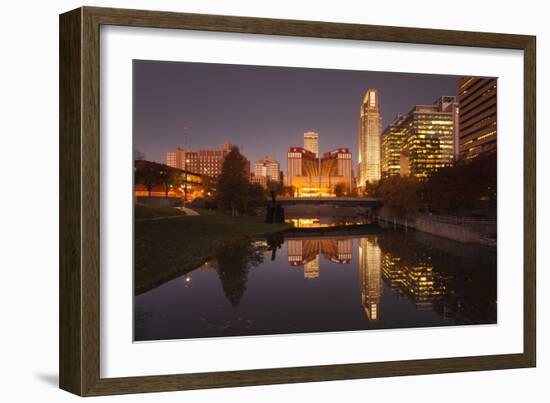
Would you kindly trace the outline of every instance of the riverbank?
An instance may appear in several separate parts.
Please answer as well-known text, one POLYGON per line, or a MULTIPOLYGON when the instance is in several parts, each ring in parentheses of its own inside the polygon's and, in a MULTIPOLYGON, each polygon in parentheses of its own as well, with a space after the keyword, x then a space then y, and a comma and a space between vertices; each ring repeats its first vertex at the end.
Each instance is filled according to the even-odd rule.
POLYGON ((134 208, 134 216, 136 220, 149 219, 156 218, 171 217, 182 216, 186 215, 184 212, 176 208, 163 206, 148 205, 140 203, 135 203, 134 208))
POLYGON ((291 227, 286 224, 265 224, 260 218, 248 217, 238 217, 234 218, 211 211, 199 211, 200 215, 175 217, 169 220, 136 220, 135 224, 134 265, 134 288, 136 295, 145 292, 171 279, 191 271, 213 257, 222 249, 233 243, 252 238, 284 231, 291 227))
POLYGON ((375 216, 373 221, 382 226, 407 229, 411 229, 454 241, 462 243, 473 243, 496 247, 496 234, 497 236, 496 218, 487 217, 461 216, 454 216, 430 214, 423 214, 417 213, 414 217, 402 218, 391 216, 375 216))

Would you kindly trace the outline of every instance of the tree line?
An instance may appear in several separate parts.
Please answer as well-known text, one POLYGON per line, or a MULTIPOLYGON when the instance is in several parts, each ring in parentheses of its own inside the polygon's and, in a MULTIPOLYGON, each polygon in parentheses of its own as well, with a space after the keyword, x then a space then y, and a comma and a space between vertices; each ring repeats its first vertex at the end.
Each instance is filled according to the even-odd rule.
POLYGON ((420 211, 448 214, 461 213, 467 210, 489 210, 496 211, 497 193, 497 163, 496 154, 490 154, 459 163, 452 167, 441 168, 423 181, 412 176, 393 176, 381 179, 378 183, 367 183, 366 190, 367 194, 382 199, 385 207, 391 208, 398 215, 403 216, 420 211))

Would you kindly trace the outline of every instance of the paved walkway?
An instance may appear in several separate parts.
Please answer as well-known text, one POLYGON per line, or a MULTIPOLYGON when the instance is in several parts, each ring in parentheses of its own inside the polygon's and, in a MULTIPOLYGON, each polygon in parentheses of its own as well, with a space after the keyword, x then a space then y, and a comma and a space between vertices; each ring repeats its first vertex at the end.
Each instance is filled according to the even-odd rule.
POLYGON ((186 215, 191 216, 196 216, 200 215, 199 213, 194 210, 191 209, 186 207, 176 207, 180 210, 183 211, 186 215))

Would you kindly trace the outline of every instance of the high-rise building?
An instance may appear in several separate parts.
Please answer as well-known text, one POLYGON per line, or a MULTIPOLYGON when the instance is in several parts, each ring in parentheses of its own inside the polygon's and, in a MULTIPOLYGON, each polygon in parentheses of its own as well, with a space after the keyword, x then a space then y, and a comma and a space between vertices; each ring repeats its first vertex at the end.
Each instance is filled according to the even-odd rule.
MULTIPOLYGON (((166 152, 165 157, 166 165, 176 168, 189 171, 194 173, 206 175, 210 177, 215 178, 221 174, 224 160, 231 150, 233 145, 229 143, 224 143, 221 149, 203 149, 194 151, 184 149, 179 147, 174 151, 166 152)), ((247 164, 246 171, 248 178, 250 175, 250 162, 246 160, 247 164)))
POLYGON ((400 160, 401 150, 406 133, 406 129, 403 124, 405 117, 404 115, 398 115, 392 122, 383 132, 381 138, 381 171, 382 177, 396 176, 400 176, 400 160))
POLYGON ((294 186, 293 183, 296 177, 301 177, 306 178, 309 182, 313 182, 319 176, 318 159, 313 152, 301 147, 291 147, 287 154, 287 174, 286 176, 287 186, 294 186))
POLYGON ((417 105, 401 120, 400 127, 405 129, 400 155, 400 174, 404 176, 410 175, 419 178, 425 178, 439 169, 453 165, 455 152, 454 143, 458 113, 458 105, 454 96, 443 96, 435 101, 433 105, 417 105))
POLYGON ((304 148, 314 153, 317 158, 319 157, 319 135, 317 132, 313 131, 309 131, 304 133, 304 148))
POLYGON ((339 184, 342 194, 350 194, 352 183, 352 156, 348 148, 341 148, 325 153, 321 159, 316 158, 313 152, 300 147, 290 147, 288 154, 288 161, 287 166, 288 172, 286 176, 286 185, 294 187, 295 196, 304 197, 327 197, 334 196, 339 184))
POLYGON ((460 81, 458 86, 459 118, 459 137, 458 141, 459 145, 459 159, 470 159, 475 158, 480 155, 496 152, 497 144, 497 80, 493 78, 488 78, 466 77, 460 81))
POLYGON ((380 302, 382 295, 382 273, 381 268, 382 264, 381 255, 381 250, 376 239, 364 238, 359 238, 359 268, 361 295, 361 301, 365 314, 370 321, 377 321, 380 316, 380 302))
POLYGON ((379 90, 370 87, 366 92, 360 110, 359 128, 358 155, 359 160, 358 169, 358 186, 364 189, 367 182, 375 182, 379 181, 381 177, 380 156, 380 141, 382 120, 380 112, 379 100, 379 90))
POLYGON ((319 277, 319 253, 320 245, 319 240, 302 240, 298 239, 296 240, 290 239, 287 243, 288 246, 287 251, 289 264, 293 266, 304 266, 304 278, 313 279, 319 277))
POLYGON ((350 264, 352 257, 353 244, 352 239, 343 239, 325 238, 321 238, 321 251, 325 259, 330 261, 334 263, 343 264, 350 264))
POLYGON ((429 256, 419 254, 414 261, 403 262, 400 258, 389 253, 384 253, 382 259, 382 270, 383 276, 389 287, 408 298, 419 308, 431 306, 435 300, 439 300, 444 296, 447 288, 447 279, 440 273, 435 270, 429 256))
POLYGON ((280 179, 280 165, 278 161, 265 156, 254 163, 254 176, 259 177, 264 176, 270 181, 274 181, 278 182, 280 179))

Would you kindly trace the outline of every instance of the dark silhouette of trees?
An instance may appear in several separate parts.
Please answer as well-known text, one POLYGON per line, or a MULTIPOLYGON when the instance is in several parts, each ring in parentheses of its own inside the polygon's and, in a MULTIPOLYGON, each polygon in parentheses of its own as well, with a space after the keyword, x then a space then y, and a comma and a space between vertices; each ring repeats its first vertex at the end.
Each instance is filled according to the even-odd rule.
POLYGON ((345 195, 346 193, 346 185, 343 183, 337 183, 334 188, 334 192, 336 197, 341 197, 345 195))
POLYGON ((134 161, 145 160, 145 154, 139 150, 135 149, 133 151, 133 155, 134 161))
POLYGON ((244 212, 252 213, 253 207, 266 201, 266 191, 260 184, 250 184, 247 169, 248 166, 246 158, 240 154, 239 149, 234 146, 226 157, 222 166, 222 171, 218 179, 217 186, 217 193, 216 198, 218 203, 218 207, 222 210, 231 210, 232 217, 244 212))
POLYGON ((148 195, 150 198, 153 187, 160 184, 160 177, 159 170, 157 166, 158 164, 151 163, 147 161, 141 160, 135 160, 135 166, 134 179, 136 184, 141 184, 145 186, 148 192, 148 195))
POLYGON ((147 189, 149 198, 151 196, 151 192, 155 186, 164 186, 165 194, 167 197, 170 185, 177 185, 177 184, 181 177, 180 171, 165 165, 154 162, 143 160, 134 160, 134 180, 136 184, 141 184, 147 189))
POLYGON ((247 201, 246 199, 247 206, 247 210, 249 214, 254 214, 254 208, 261 204, 265 206, 266 196, 266 190, 261 185, 257 184, 249 184, 248 188, 247 201))
POLYGON ((466 209, 496 209, 497 189, 497 165, 496 154, 481 156, 471 161, 462 163, 450 168, 445 168, 438 171, 426 181, 425 192, 427 207, 432 211, 447 212, 466 209))
POLYGON ((231 210, 232 216, 236 216, 238 213, 246 210, 249 187, 249 182, 246 170, 247 168, 247 161, 236 146, 233 146, 228 154, 225 158, 222 167, 222 172, 218 178, 217 189, 217 199, 219 208, 223 210, 231 210))
POLYGON ((173 186, 177 184, 177 176, 175 172, 169 169, 163 169, 158 172, 158 182, 164 186, 165 194, 167 198, 168 196, 169 189, 171 185, 173 186))
POLYGON ((241 300, 247 287, 248 273, 251 267, 255 267, 263 262, 263 253, 255 247, 248 241, 243 243, 236 243, 225 248, 216 256, 217 266, 217 272, 227 299, 233 306, 237 306, 241 300))
POLYGON ((422 205, 422 190, 420 181, 413 177, 394 176, 382 179, 376 184, 369 184, 367 189, 368 196, 381 197, 385 206, 394 210, 400 217, 417 211, 422 205))
POLYGON ((440 213, 452 214, 479 209, 496 211, 497 191, 497 168, 496 153, 479 157, 471 161, 463 161, 452 167, 442 168, 423 181, 410 176, 394 176, 381 179, 378 183, 367 183, 366 192, 369 196, 381 197, 385 206, 394 209, 400 216, 422 210, 440 213))

